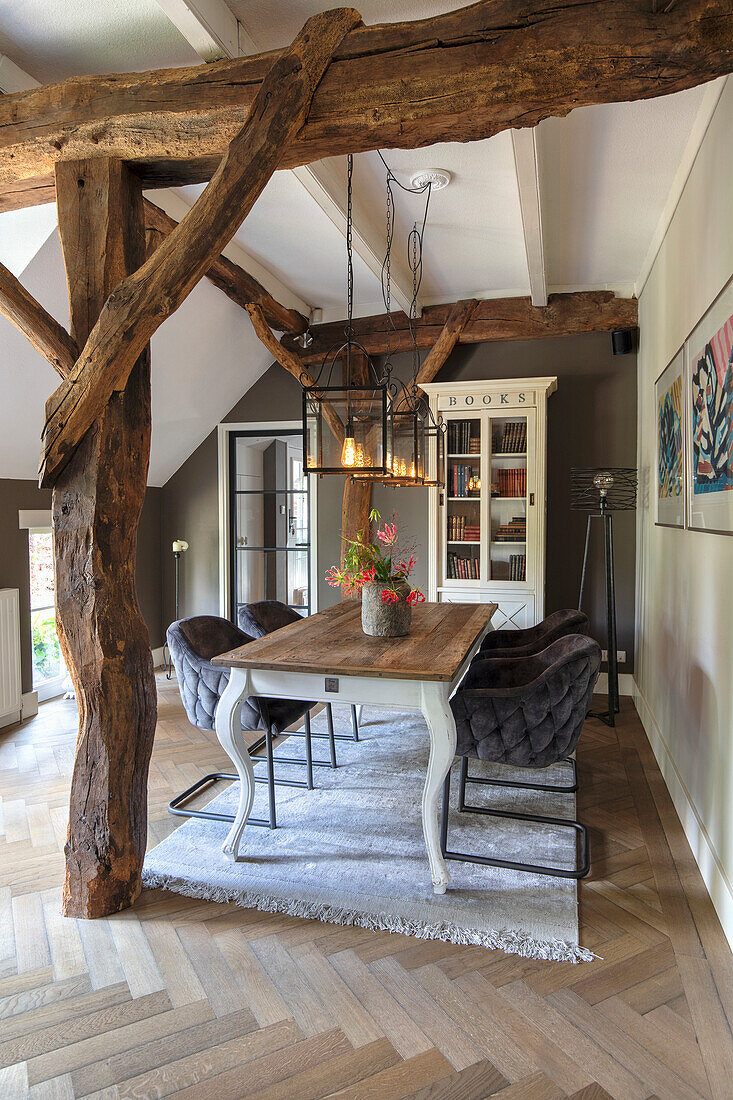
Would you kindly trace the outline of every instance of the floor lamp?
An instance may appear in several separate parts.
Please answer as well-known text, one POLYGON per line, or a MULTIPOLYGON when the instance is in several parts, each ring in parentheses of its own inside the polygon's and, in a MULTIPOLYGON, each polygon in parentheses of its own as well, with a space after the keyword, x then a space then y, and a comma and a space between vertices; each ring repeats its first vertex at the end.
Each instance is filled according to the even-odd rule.
MULTIPOLYGON (((172 544, 172 550, 175 562, 175 617, 174 621, 178 621, 179 615, 179 580, 180 558, 189 548, 189 544, 184 540, 174 540, 172 544)), ((163 651, 163 666, 166 670, 166 678, 170 680, 172 677, 173 666, 166 638, 163 651)))
POLYGON ((613 512, 623 510, 634 510, 636 506, 637 473, 635 468, 594 467, 590 468, 575 468, 571 469, 571 508, 588 512, 578 607, 581 611, 586 577, 591 530, 591 521, 595 518, 601 518, 603 527, 606 589, 606 613, 608 668, 608 710, 605 714, 593 714, 610 726, 615 726, 615 716, 620 710, 619 699, 614 563, 613 554, 613 512))

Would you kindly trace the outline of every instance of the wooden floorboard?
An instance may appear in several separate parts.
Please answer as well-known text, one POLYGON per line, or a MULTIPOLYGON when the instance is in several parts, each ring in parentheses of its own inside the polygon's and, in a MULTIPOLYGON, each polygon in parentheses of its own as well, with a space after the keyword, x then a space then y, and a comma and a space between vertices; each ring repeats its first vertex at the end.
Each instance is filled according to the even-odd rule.
MULTIPOLYGON (((97 922, 66 920, 59 912, 68 793, 76 733, 75 704, 58 700, 42 707, 37 718, 0 732, 0 1097, 57 1100, 185 1097, 189 1100, 289 1099, 394 1100, 584 1100, 729 1099, 733 1094, 733 959, 638 718, 626 699, 616 729, 588 719, 579 748, 579 815, 590 827, 594 870, 580 886, 581 941, 600 957, 588 964, 550 963, 494 952, 247 910, 146 890, 133 911, 97 922)), ((150 844, 158 842, 180 823, 166 812, 169 797, 208 772, 230 767, 212 732, 198 731, 186 721, 175 683, 159 676, 159 723, 150 776, 150 844)))

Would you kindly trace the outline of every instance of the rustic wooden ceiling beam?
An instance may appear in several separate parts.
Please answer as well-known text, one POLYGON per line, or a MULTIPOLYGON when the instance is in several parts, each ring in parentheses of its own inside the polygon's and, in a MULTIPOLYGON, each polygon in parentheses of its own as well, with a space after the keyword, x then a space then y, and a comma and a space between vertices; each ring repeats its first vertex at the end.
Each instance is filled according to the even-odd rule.
MULTIPOLYGON (((250 316, 255 333, 276 361, 303 386, 315 386, 315 379, 295 354, 278 341, 268 324, 263 310, 260 305, 253 303, 245 306, 250 316)), ((324 418, 338 443, 343 445, 344 435, 344 427, 334 407, 324 402, 324 418)))
MULTIPOLYGON (((480 300, 456 341, 462 344, 506 340, 521 340, 565 336, 635 327, 638 319, 636 299, 616 298, 609 290, 549 295, 548 305, 542 308, 533 306, 529 297, 519 297, 480 300)), ((354 335, 370 355, 409 351, 413 346, 406 316, 401 312, 392 313, 392 333, 385 314, 353 319, 354 335)), ((282 343, 295 352, 303 364, 319 363, 326 353, 343 335, 343 321, 311 326, 313 342, 306 350, 299 349, 290 336, 283 336, 282 343)), ((426 306, 420 319, 412 324, 419 349, 432 348, 438 340, 455 305, 426 306)))
MULTIPOLYGON (((733 0, 689 0, 665 13, 653 14, 651 5, 633 0, 482 0, 472 6, 422 20, 354 28, 343 41, 316 92, 306 122, 293 143, 281 151, 280 168, 292 167, 328 156, 385 147, 415 148, 440 142, 478 140, 512 127, 533 126, 547 116, 562 116, 580 105, 651 98, 701 84, 733 70, 733 0)), ((17 204, 21 180, 30 189, 29 203, 38 195, 39 180, 50 178, 56 160, 114 155, 134 164, 149 187, 207 179, 245 120, 269 67, 283 52, 278 51, 200 66, 121 75, 80 77, 0 99, 0 185, 10 188, 17 204)))
MULTIPOLYGON (((269 325, 281 332, 300 334, 308 328, 308 319, 294 309, 287 308, 278 302, 257 279, 225 256, 220 255, 206 272, 206 277, 242 309, 253 302, 261 307, 269 325)), ((157 231, 152 239, 157 247, 179 223, 159 207, 145 199, 144 208, 147 229, 157 231)))
POLYGON ((438 337, 422 364, 417 379, 418 386, 432 381, 437 375, 455 346, 478 304, 476 299, 457 301, 452 308, 438 337))
POLYGON ((281 153, 302 126, 315 90, 337 45, 360 18, 355 9, 341 8, 310 18, 288 51, 278 55, 261 86, 250 116, 231 144, 214 177, 189 212, 154 253, 140 267, 117 286, 104 305, 69 379, 47 401, 39 479, 41 486, 52 486, 89 428, 103 412, 112 394, 123 389, 135 362, 163 321, 178 308, 237 230, 274 171, 281 153))
POLYGON ((25 335, 32 345, 53 367, 63 379, 68 379, 79 355, 79 350, 73 338, 30 294, 11 271, 0 263, 0 311, 25 335))

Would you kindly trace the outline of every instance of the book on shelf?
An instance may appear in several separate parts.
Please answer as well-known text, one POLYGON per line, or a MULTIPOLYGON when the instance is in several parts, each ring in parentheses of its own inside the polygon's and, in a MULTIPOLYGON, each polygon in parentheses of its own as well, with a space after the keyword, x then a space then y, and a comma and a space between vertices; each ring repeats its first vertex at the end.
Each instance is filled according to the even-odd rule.
POLYGON ((469 419, 462 421, 450 421, 448 427, 448 449, 450 453, 459 454, 480 454, 480 436, 472 436, 472 423, 469 419))
POLYGON ((447 537, 449 541, 479 541, 480 537, 480 526, 475 523, 469 523, 465 515, 448 515, 447 537))
POLYGON ((479 476, 472 466, 454 463, 452 473, 452 488, 451 495, 454 497, 470 497, 474 491, 469 488, 469 483, 472 477, 479 476))
POLYGON ((478 559, 464 557, 452 552, 447 554, 447 575, 448 579, 479 579, 479 564, 478 559))
POLYGON ((498 496, 503 497, 526 497, 527 473, 526 468, 517 468, 515 469, 502 469, 497 471, 498 496))
POLYGON ((525 419, 520 421, 506 421, 500 434, 495 439, 494 449, 500 453, 520 453, 526 451, 527 437, 527 423, 525 419))
POLYGON ((512 554, 510 557, 510 580, 515 581, 526 581, 526 554, 512 554))
POLYGON ((526 541, 526 517, 525 516, 515 517, 508 523, 499 525, 494 536, 494 541, 499 542, 522 541, 526 541))

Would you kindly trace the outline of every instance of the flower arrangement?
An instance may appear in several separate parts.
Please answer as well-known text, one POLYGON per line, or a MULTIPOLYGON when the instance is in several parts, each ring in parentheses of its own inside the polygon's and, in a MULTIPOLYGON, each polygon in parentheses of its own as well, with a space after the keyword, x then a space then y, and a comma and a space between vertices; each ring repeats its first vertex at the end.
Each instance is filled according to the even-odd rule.
POLYGON ((397 523, 382 523, 382 517, 375 508, 370 513, 370 529, 366 538, 361 532, 353 539, 347 540, 347 547, 342 568, 334 566, 326 572, 326 579, 331 586, 342 587, 346 595, 357 594, 367 584, 382 584, 381 600, 384 604, 396 603, 403 597, 409 605, 425 602, 425 597, 420 589, 409 584, 409 577, 418 561, 417 557, 411 549, 399 550, 398 545, 397 523), (405 598, 405 588, 409 589, 405 598))

